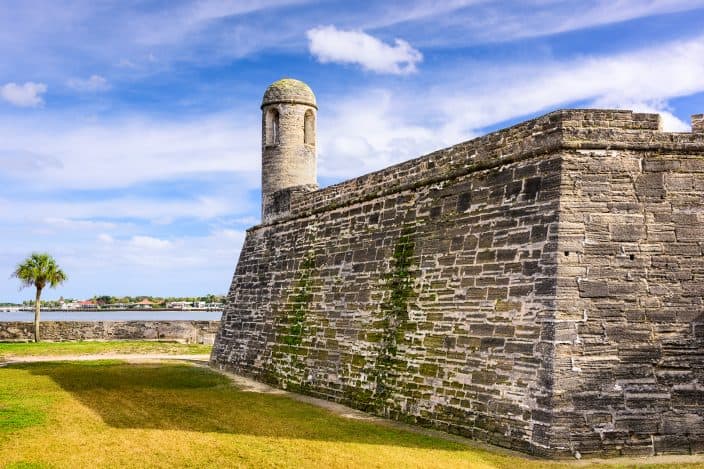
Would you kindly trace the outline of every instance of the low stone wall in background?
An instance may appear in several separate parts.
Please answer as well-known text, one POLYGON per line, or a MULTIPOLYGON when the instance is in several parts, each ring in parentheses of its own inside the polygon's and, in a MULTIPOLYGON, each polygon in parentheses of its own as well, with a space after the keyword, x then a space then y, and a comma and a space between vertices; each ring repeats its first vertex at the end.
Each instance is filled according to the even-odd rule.
MULTIPOLYGON (((40 337, 42 341, 104 340, 117 340, 121 339, 172 340, 189 343, 212 344, 221 321, 189 321, 185 320, 163 321, 136 321, 50 321, 42 322, 40 326, 40 337)), ((33 322, 0 322, 0 341, 33 341, 33 322)))

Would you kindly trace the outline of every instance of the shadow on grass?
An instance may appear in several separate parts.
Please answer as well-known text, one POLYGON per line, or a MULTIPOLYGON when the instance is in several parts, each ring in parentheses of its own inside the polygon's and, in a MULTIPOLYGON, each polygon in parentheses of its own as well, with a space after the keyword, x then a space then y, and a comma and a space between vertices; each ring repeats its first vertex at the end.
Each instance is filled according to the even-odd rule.
POLYGON ((443 450, 468 450, 463 445, 369 423, 345 419, 317 407, 282 396, 239 391, 233 387, 228 379, 211 370, 186 364, 129 364, 112 361, 36 363, 10 365, 16 369, 24 369, 36 375, 49 377, 83 404, 97 413, 107 425, 117 428, 159 429, 251 435, 263 437, 303 439, 399 446, 443 450))

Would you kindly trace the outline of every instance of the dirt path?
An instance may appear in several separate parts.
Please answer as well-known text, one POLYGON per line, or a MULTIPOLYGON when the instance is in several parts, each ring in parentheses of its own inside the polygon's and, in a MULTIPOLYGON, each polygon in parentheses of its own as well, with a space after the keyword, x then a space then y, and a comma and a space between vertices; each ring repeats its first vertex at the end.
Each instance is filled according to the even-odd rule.
MULTIPOLYGON (((213 370, 229 378, 237 388, 243 391, 285 396, 294 400, 323 408, 343 418, 362 420, 392 428, 442 439, 462 444, 472 448, 484 450, 497 454, 528 459, 538 459, 522 453, 486 444, 481 442, 435 430, 411 425, 379 417, 336 403, 275 388, 246 377, 210 367, 213 370)), ((123 360, 132 363, 150 363, 162 361, 187 361, 197 366, 208 367, 209 355, 131 354, 105 353, 103 354, 78 355, 27 356, 0 358, 0 367, 15 363, 33 363, 53 361, 85 361, 115 359, 123 360)), ((704 454, 697 455, 665 455, 635 458, 629 457, 602 459, 562 460, 555 461, 545 460, 545 466, 568 464, 572 467, 597 467, 620 466, 635 467, 654 464, 670 465, 674 468, 683 466, 704 468, 704 454)))

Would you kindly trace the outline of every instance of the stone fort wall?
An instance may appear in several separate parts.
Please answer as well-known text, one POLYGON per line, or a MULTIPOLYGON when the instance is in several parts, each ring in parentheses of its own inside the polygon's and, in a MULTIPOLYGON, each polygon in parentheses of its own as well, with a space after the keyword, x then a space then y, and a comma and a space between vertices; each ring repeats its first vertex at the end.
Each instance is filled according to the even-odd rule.
POLYGON ((564 152, 560 208, 558 281, 555 332, 554 389, 551 446, 575 448, 584 453, 649 455, 655 453, 704 453, 704 301, 704 135, 651 134, 642 145, 613 149, 575 150, 564 152))
POLYGON ((557 111, 546 116, 362 177, 310 193, 288 192, 276 221, 250 229, 238 262, 211 363, 293 390, 322 397, 393 418, 434 427, 537 454, 556 456, 575 454, 619 454, 702 451, 704 440, 704 333, 704 264, 702 260, 704 208, 704 133, 660 133, 658 116, 620 111, 557 111))

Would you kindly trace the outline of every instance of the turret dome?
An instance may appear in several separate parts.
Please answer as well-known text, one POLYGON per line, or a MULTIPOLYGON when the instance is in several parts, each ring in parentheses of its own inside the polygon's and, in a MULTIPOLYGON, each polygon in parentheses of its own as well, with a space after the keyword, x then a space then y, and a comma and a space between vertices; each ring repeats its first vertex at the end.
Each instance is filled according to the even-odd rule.
POLYGON ((267 105, 279 103, 299 104, 303 104, 311 106, 317 109, 315 96, 309 86, 303 82, 295 79, 285 78, 277 81, 270 85, 265 91, 262 102, 262 108, 267 105))

